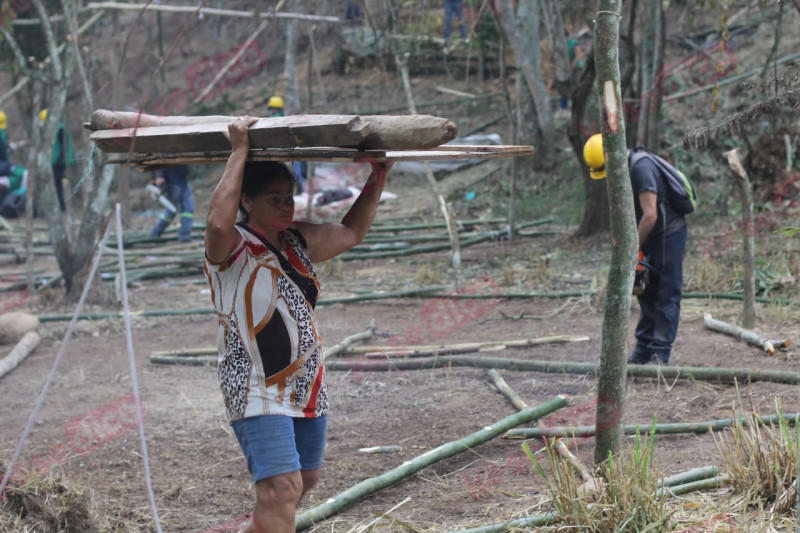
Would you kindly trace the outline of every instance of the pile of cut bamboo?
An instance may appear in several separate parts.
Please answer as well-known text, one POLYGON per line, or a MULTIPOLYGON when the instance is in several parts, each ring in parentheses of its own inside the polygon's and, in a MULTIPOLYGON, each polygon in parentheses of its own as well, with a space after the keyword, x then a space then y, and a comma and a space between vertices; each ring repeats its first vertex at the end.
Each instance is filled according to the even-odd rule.
MULTIPOLYGON (((353 162, 366 161, 402 161, 527 156, 533 153, 533 146, 501 146, 443 145, 457 137, 457 126, 449 120, 428 115, 389 116, 385 115, 362 116, 356 115, 298 115, 289 117, 261 118, 250 127, 251 160, 288 161, 292 160, 353 162)), ((228 125, 237 117, 223 116, 157 116, 140 113, 97 110, 84 126, 93 132, 89 137, 103 152, 128 155, 111 161, 151 170, 165 166, 225 162, 230 154, 230 145, 226 136, 228 125)))

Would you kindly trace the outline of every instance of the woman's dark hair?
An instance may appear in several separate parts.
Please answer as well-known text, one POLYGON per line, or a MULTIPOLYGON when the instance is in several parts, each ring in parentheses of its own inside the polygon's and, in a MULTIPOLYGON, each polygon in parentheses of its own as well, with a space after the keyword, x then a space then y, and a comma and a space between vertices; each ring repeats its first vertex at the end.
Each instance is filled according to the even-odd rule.
MULTIPOLYGON (((282 178, 287 178, 290 182, 295 183, 296 179, 294 174, 286 164, 272 161, 258 161, 254 162, 247 162, 244 168, 241 192, 249 198, 254 198, 263 191, 277 179, 282 178)), ((248 214, 240 201, 239 208, 244 222, 248 221, 248 214)))

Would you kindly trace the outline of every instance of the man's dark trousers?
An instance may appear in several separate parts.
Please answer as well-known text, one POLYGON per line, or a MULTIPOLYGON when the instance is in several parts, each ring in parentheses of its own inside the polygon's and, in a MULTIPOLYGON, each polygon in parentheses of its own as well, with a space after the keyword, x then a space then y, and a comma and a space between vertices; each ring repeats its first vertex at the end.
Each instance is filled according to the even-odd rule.
POLYGON ((641 312, 635 333, 637 341, 636 353, 653 354, 662 364, 666 364, 670 358, 672 346, 676 336, 678 328, 682 290, 682 269, 687 238, 687 228, 685 227, 653 242, 647 241, 641 249, 655 271, 656 282, 644 294, 637 296, 641 312))

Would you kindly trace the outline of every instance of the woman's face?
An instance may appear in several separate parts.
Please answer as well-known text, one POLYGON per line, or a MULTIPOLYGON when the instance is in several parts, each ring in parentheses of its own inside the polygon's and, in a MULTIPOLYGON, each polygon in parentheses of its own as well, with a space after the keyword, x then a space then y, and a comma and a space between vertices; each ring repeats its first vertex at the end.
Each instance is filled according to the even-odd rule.
POLYGON ((276 232, 284 230, 291 224, 294 213, 294 202, 293 198, 294 186, 291 180, 285 177, 281 177, 272 181, 267 187, 252 198, 242 194, 242 204, 248 214, 248 223, 263 230, 276 232))

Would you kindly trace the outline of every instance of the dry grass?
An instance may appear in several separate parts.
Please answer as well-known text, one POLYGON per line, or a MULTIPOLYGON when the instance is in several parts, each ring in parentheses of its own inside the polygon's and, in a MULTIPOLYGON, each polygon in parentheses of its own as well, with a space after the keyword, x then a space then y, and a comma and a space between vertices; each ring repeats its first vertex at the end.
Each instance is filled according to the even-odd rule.
MULTIPOLYGON (((790 428, 783 418, 777 425, 763 424, 753 409, 745 416, 748 425, 739 424, 714 436, 715 442, 719 451, 722 464, 729 477, 733 492, 743 497, 747 507, 767 507, 771 515, 787 515, 793 511, 796 499, 798 464, 798 441, 800 441, 800 430, 797 426, 790 428)), ((781 414, 780 404, 776 402, 776 413, 781 414)))
POLYGON ((653 457, 655 446, 653 433, 643 442, 637 434, 634 444, 608 460, 599 467, 600 478, 586 484, 566 460, 562 460, 553 448, 548 446, 547 453, 552 480, 547 475, 527 446, 526 451, 552 494, 552 510, 562 516, 563 520, 557 527, 562 530, 602 533, 613 531, 640 532, 653 532, 670 531, 673 527, 672 513, 666 504, 666 499, 656 497, 658 476, 653 464, 653 457))

